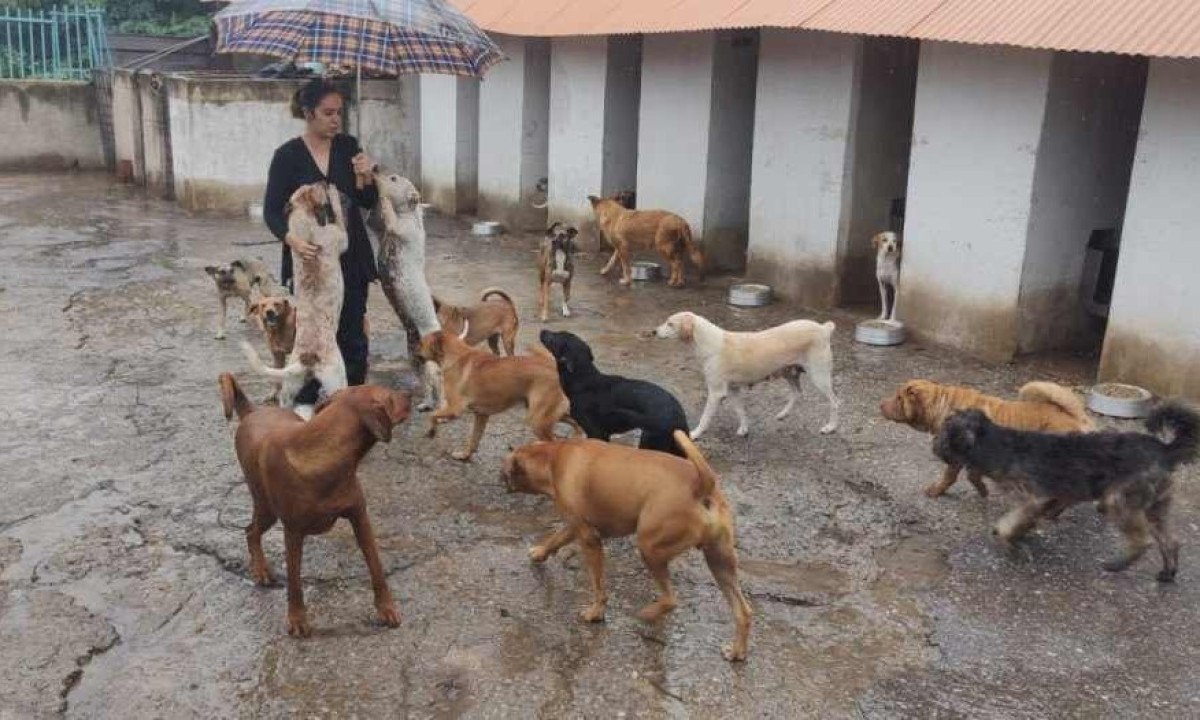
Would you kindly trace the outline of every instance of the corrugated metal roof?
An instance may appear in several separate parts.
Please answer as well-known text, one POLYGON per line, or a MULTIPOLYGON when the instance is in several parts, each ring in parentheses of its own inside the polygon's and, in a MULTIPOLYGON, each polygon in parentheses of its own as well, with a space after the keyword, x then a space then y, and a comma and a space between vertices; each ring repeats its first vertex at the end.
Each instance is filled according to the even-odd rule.
POLYGON ((775 27, 1049 49, 1126 53, 1170 57, 1200 57, 1200 0, 451 0, 487 31, 525 36, 562 36, 694 31, 726 28, 775 27))

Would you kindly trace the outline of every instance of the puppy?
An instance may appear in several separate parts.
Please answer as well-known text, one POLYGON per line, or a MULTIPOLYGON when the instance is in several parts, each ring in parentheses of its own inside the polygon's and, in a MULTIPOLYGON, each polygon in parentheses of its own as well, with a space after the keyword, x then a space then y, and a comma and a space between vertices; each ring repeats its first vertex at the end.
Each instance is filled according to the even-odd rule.
POLYGON ((694 240, 689 223, 678 215, 664 210, 632 210, 625 207, 617 200, 588 196, 601 234, 614 249, 611 258, 600 272, 605 276, 619 260, 622 274, 620 284, 629 285, 631 281, 631 253, 637 250, 654 248, 671 266, 668 285, 681 288, 684 284, 683 272, 685 255, 690 257, 702 281, 704 273, 704 255, 694 240))
POLYGON ((464 341, 473 347, 486 340, 493 353, 499 356, 501 342, 508 356, 514 356, 516 338, 519 327, 519 320, 515 304, 507 293, 498 288, 488 288, 482 292, 479 303, 467 306, 456 306, 442 301, 435 296, 433 302, 442 330, 455 335, 463 335, 465 329, 464 341))
POLYGON ((555 222, 547 230, 541 245, 538 262, 540 320, 544 323, 548 318, 548 309, 552 284, 561 284, 563 296, 561 311, 564 317, 570 317, 569 301, 574 268, 575 238, 578 232, 576 228, 561 222, 555 222))
POLYGON ((662 592, 658 599, 637 613, 642 620, 653 623, 676 607, 677 599, 669 576, 669 561, 691 548, 701 548, 711 572, 734 615, 736 629, 733 643, 722 650, 727 661, 745 660, 753 612, 738 585, 733 515, 714 472, 683 431, 675 431, 675 439, 688 459, 588 439, 533 443, 517 449, 505 459, 501 475, 510 491, 550 496, 567 525, 529 550, 531 560, 538 564, 572 541, 579 546, 589 571, 594 600, 580 615, 587 622, 603 621, 607 602, 604 573, 603 539, 635 534, 642 559, 662 592))
POLYGON ((895 232, 887 231, 875 235, 872 239, 872 243, 876 250, 876 276, 881 298, 881 313, 878 319, 883 320, 895 321, 901 253, 901 240, 895 232))
POLYGON ((261 536, 278 520, 283 523, 287 555, 288 635, 310 636, 300 576, 304 536, 325 533, 341 518, 349 520, 370 574, 379 621, 392 628, 401 622, 380 561, 361 486, 356 475, 356 466, 377 441, 391 441, 393 427, 409 417, 409 399, 403 394, 373 386, 348 387, 320 403, 311 422, 306 423, 293 412, 269 406, 252 406, 230 373, 221 374, 219 384, 226 420, 236 412, 239 422, 235 442, 237 456, 253 501, 253 516, 245 530, 252 578, 261 586, 274 583, 262 546, 261 536))
MULTIPOLYGON (((305 239, 319 247, 318 257, 311 261, 298 258, 295 265, 296 305, 296 333, 292 351, 284 368, 269 368, 263 363, 256 350, 247 342, 242 345, 245 355, 256 372, 281 381, 280 406, 289 409, 294 408, 296 395, 311 377, 320 381, 322 396, 328 396, 347 385, 346 368, 335 336, 344 296, 344 284, 339 257, 348 247, 342 205, 336 189, 324 183, 315 183, 298 188, 288 203, 288 233, 305 239)), ((312 414, 308 408, 298 410, 303 417, 312 414)))
POLYGON ((475 416, 472 432, 464 449, 451 455, 457 460, 468 461, 477 449, 490 416, 501 413, 519 404, 528 407, 527 422, 539 439, 552 441, 554 424, 561 421, 573 426, 573 436, 583 434, 578 425, 570 416, 570 404, 560 387, 553 356, 541 349, 535 355, 499 357, 489 352, 472 348, 461 337, 438 330, 422 339, 419 351, 421 359, 437 364, 441 368, 446 402, 431 415, 427 435, 432 438, 436 433, 438 424, 453 420, 469 410, 475 416))
POLYGON ((249 315, 251 303, 253 280, 243 261, 239 259, 222 266, 205 266, 204 270, 214 281, 218 294, 219 306, 215 339, 222 339, 226 338, 226 326, 227 304, 230 298, 240 298, 245 306, 244 313, 240 321, 244 323, 249 315))
MULTIPOLYGON (((276 368, 285 367, 287 357, 293 350, 296 331, 296 309, 288 296, 264 296, 250 307, 250 315, 255 318, 263 331, 276 368)), ((276 382, 275 390, 267 401, 277 401, 281 386, 276 382)))
POLYGON ((970 466, 993 478, 1025 485, 1031 497, 999 520, 993 531, 1006 542, 1016 539, 1033 526, 1037 518, 1059 506, 1099 499, 1101 508, 1120 529, 1128 544, 1124 555, 1106 562, 1103 567, 1109 571, 1123 571, 1142 556, 1154 538, 1164 562, 1157 578, 1161 582, 1173 582, 1177 571, 1179 545, 1170 532, 1169 521, 1173 472, 1178 465, 1194 461, 1200 441, 1200 417, 1193 410, 1178 404, 1166 404, 1153 411, 1146 421, 1146 428, 1155 435, 1169 430, 1173 436, 1168 443, 1148 434, 1108 432, 1055 434, 1015 430, 995 424, 980 410, 961 411, 948 419, 934 440, 934 453, 947 464, 970 466))
POLYGON ((538 338, 556 359, 560 383, 570 403, 571 415, 582 427, 588 437, 608 441, 612 435, 638 429, 642 432, 638 448, 668 452, 684 458, 684 453, 674 440, 673 434, 675 430, 688 431, 687 417, 678 400, 664 389, 650 382, 603 374, 595 367, 591 348, 581 339, 572 333, 543 330, 538 338))
MULTIPOLYGON (((1068 389, 1051 382, 1030 382, 1019 389, 1017 401, 1010 401, 983 394, 968 388, 941 384, 926 380, 911 380, 903 385, 892 397, 881 402, 880 411, 886 419, 907 425, 919 431, 936 434, 950 415, 959 410, 979 409, 994 422, 1013 429, 1048 432, 1088 432, 1095 427, 1079 398, 1068 389)), ((941 479, 928 485, 924 491, 929 498, 937 498, 946 492, 957 480, 962 466, 951 464, 946 467, 941 479)), ((980 495, 986 498, 988 490, 982 479, 983 473, 974 468, 968 468, 968 479, 980 495)))
POLYGON ((820 430, 823 435, 837 430, 840 404, 832 389, 832 354, 830 342, 835 326, 831 321, 821 324, 806 320, 795 320, 773 328, 756 332, 735 332, 725 331, 703 317, 691 312, 680 312, 671 316, 653 332, 659 338, 677 338, 691 345, 704 373, 708 396, 702 415, 697 426, 691 433, 691 439, 698 439, 706 431, 723 399, 728 397, 739 422, 737 436, 745 436, 749 433, 748 420, 740 393, 745 388, 774 377, 783 377, 792 389, 787 402, 775 419, 782 419, 787 416, 800 396, 799 375, 807 373, 814 386, 825 396, 830 405, 829 420, 820 430))

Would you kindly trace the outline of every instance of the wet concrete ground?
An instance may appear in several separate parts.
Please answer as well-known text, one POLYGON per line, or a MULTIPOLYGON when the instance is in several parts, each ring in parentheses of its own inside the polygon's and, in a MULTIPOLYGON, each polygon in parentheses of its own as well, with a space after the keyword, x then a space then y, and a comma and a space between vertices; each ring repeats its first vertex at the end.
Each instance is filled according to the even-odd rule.
MULTIPOLYGON (((1075 507, 1013 554, 994 546, 986 529, 1008 504, 1002 495, 981 501, 964 483, 936 502, 918 492, 939 470, 926 437, 881 419, 877 402, 903 380, 920 375, 1007 395, 1035 376, 1076 384, 1086 379, 1056 365, 987 366, 937 348, 871 349, 850 341, 854 317, 836 313, 835 386, 845 404, 838 434, 817 435, 828 410, 814 390, 787 421, 774 421, 785 388, 767 383, 749 392, 752 435, 737 439, 728 409, 701 442, 736 509, 743 583, 757 614, 748 663, 731 667, 719 657, 732 620, 697 553, 673 565, 682 604, 664 624, 646 627, 631 613, 653 597, 653 584, 627 540, 608 545, 610 604, 607 624, 588 627, 575 618, 587 598, 586 578, 575 556, 531 568, 524 551, 557 521, 547 500, 505 494, 496 474, 506 449, 531 439, 516 413, 493 420, 476 460, 466 466, 447 457, 469 430, 462 420, 428 441, 415 421, 370 454, 361 473, 386 567, 405 622, 393 631, 375 624, 364 563, 345 524, 306 544, 304 582, 316 635, 302 642, 284 635, 284 589, 256 589, 249 580, 242 529, 251 509, 216 393, 217 372, 232 369, 262 398, 268 385, 249 375, 236 341, 256 334, 233 321, 226 341, 212 339, 215 293, 201 267, 251 252, 275 262, 276 246, 234 247, 266 236, 248 220, 196 218, 96 176, 0 176, 0 488, 0 717, 714 717, 833 718, 1200 717, 1200 585, 1197 469, 1180 473, 1176 519, 1184 555, 1177 585, 1155 583, 1156 557, 1119 576, 1098 569, 1119 541, 1089 507, 1075 507)), ((678 309, 693 309, 732 329, 754 328, 810 314, 784 305, 744 312, 723 305, 724 278, 678 292, 660 284, 623 289, 595 275, 602 257, 581 257, 574 318, 550 321, 589 340, 603 369, 655 380, 678 395, 694 421, 703 402, 701 375, 684 346, 634 336, 678 309)), ((444 297, 466 302, 488 285, 501 285, 517 298, 522 314, 521 347, 537 335, 533 238, 472 239, 458 222, 430 220, 429 279, 444 297)), ((372 289, 373 381, 392 384, 405 372, 398 326, 377 289, 372 289)), ((266 537, 268 559, 283 574, 282 536, 277 528, 266 537)))

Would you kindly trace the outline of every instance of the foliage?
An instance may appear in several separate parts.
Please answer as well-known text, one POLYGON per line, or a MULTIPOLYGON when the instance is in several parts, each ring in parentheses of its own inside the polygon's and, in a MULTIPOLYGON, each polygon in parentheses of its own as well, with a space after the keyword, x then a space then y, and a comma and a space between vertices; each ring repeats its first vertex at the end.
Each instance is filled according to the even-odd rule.
POLYGON ((85 0, 80 1, 62 0, 0 0, 0 6, 40 9, 48 9, 59 6, 82 5, 106 7, 107 13, 107 22, 110 29, 124 33, 155 35, 197 36, 205 34, 209 28, 209 18, 204 4, 198 0, 85 0))

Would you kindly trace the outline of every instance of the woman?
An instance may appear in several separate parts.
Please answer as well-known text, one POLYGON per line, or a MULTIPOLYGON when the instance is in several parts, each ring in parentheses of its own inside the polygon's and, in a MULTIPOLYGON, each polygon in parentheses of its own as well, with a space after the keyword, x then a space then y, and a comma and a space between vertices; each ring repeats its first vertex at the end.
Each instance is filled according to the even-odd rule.
MULTIPOLYGON (((360 148, 356 138, 341 133, 344 96, 335 84, 320 78, 307 82, 293 97, 291 108, 293 117, 306 121, 303 134, 281 145, 275 152, 271 163, 264 203, 264 219, 271 232, 284 243, 281 274, 285 285, 292 287, 293 253, 302 260, 316 257, 317 247, 303 239, 287 235, 286 204, 296 189, 305 184, 325 181, 335 186, 343 199, 349 241, 347 250, 341 257, 345 293, 336 340, 344 359, 349 385, 363 385, 367 375, 368 343, 364 328, 369 283, 376 278, 376 268, 371 246, 361 215, 353 206, 370 210, 379 199, 372 175, 373 162, 360 148)), ((297 397, 298 404, 316 403, 318 387, 311 382, 297 397)))

